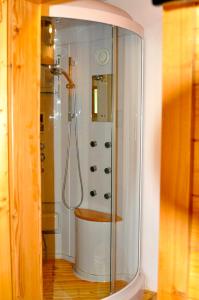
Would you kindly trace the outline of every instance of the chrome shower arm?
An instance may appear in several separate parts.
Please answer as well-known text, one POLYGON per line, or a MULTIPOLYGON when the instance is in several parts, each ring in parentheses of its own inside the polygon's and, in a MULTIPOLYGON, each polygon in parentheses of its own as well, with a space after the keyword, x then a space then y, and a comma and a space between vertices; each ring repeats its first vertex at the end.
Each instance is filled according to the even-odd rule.
POLYGON ((51 64, 53 65, 48 65, 48 67, 50 71, 53 75, 58 76, 63 75, 66 79, 69 82, 66 85, 66 86, 68 89, 72 89, 75 88, 75 84, 67 72, 62 68, 59 65, 55 64, 56 65, 51 64))

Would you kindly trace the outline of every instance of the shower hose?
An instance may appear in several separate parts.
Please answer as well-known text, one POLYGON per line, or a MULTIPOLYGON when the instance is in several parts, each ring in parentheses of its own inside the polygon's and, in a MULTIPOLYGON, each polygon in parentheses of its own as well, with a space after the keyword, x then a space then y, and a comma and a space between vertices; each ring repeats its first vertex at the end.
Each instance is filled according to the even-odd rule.
POLYGON ((76 93, 74 90, 73 94, 72 99, 74 103, 74 112, 71 116, 71 120, 68 125, 68 131, 67 129, 68 135, 68 141, 65 165, 64 172, 64 176, 62 188, 62 200, 65 207, 70 210, 73 210, 80 207, 83 201, 84 196, 84 192, 83 185, 81 169, 80 158, 79 150, 78 135, 78 123, 77 108, 76 93), (73 121, 75 124, 75 141, 76 155, 78 170, 78 175, 80 184, 81 192, 81 196, 80 200, 78 204, 74 206, 71 206, 67 203, 65 195, 66 193, 66 185, 68 176, 69 166, 69 161, 71 144, 72 126, 73 121))

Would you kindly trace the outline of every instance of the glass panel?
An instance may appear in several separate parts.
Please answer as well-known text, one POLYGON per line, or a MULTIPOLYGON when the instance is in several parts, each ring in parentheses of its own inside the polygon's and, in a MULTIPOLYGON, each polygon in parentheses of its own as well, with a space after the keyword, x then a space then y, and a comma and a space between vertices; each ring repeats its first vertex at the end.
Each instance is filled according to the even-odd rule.
POLYGON ((118 116, 118 97, 117 93, 118 87, 118 28, 114 26, 112 30, 113 42, 113 71, 112 94, 112 117, 113 121, 112 138, 112 191, 112 203, 111 212, 112 216, 111 231, 111 284, 111 293, 113 293, 117 290, 116 287, 116 225, 117 221, 121 222, 121 219, 117 220, 117 205, 116 207, 117 199, 117 180, 118 176, 117 169, 118 169, 117 164, 118 142, 117 126, 118 116))
MULTIPOLYGON (((46 180, 42 187, 43 223, 47 224, 42 233, 46 252, 45 268, 48 268, 49 258, 52 258, 60 280, 63 280, 63 286, 54 288, 53 293, 67 296, 71 299, 79 297, 85 293, 88 299, 102 299, 110 294, 111 261, 110 257, 112 191, 111 183, 112 173, 112 101, 112 26, 83 21, 55 18, 49 18, 42 21, 45 28, 42 38, 42 76, 41 112, 42 144, 45 159, 42 163, 42 181, 45 175, 53 178, 53 183, 46 180), (51 124, 51 133, 46 137, 47 124, 51 124), (52 148, 48 149, 46 138, 51 141, 52 148), (50 158, 53 168, 47 167, 50 158), (71 277, 75 283, 71 289, 71 277), (45 99, 46 107, 42 104, 45 99), (50 104, 50 113, 47 111, 50 104), (61 259, 61 263, 57 259, 61 259)), ((48 278, 44 278, 44 294, 48 283, 48 278)))
POLYGON ((117 215, 121 216, 121 221, 116 223, 116 281, 123 280, 126 284, 134 278, 139 270, 140 258, 140 246, 139 242, 140 238, 140 183, 141 161, 141 136, 142 106, 142 40, 136 34, 120 28, 118 30, 118 118, 117 137, 118 141, 117 168, 118 175, 117 180, 117 215))

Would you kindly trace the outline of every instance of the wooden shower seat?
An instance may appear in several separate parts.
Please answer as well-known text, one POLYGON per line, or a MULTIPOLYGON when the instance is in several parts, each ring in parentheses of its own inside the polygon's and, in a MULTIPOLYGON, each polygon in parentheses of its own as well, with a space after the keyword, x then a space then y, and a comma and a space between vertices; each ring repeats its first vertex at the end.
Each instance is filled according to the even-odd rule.
MULTIPOLYGON (((112 218, 111 219, 111 214, 109 213, 102 212, 94 210, 82 208, 76 208, 74 212, 76 217, 81 218, 79 219, 95 222, 111 222, 112 218)), ((116 222, 121 221, 122 221, 122 218, 120 216, 116 216, 116 222)))

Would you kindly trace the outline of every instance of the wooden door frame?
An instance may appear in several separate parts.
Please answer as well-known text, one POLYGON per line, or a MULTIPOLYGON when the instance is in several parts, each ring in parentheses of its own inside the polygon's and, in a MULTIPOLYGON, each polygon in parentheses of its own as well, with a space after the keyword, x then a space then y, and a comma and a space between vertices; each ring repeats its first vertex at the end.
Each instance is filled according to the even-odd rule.
POLYGON ((41 24, 41 3, 56 3, 65 1, 27 0, 0 0, 0 80, 0 115, 3 120, 0 124, 0 134, 2 146, 0 150, 0 226, 0 241, 4 246, 0 251, 0 298, 8 300, 14 299, 35 300, 42 300, 42 253, 41 218, 40 139, 40 124, 39 120, 40 114, 40 56, 41 40, 40 36, 41 24))
POLYGON ((42 250, 41 227, 41 199, 40 166, 40 132, 39 123, 40 101, 40 15, 41 8, 40 4, 32 3, 25 0, 7 0, 8 8, 7 13, 8 63, 8 85, 7 94, 8 116, 7 122, 9 151, 8 152, 9 195, 10 211, 10 225, 12 284, 12 299, 37 300, 42 300, 42 250))
POLYGON ((169 5, 164 7, 163 18, 163 100, 162 123, 162 148, 161 171, 160 227, 159 256, 159 274, 158 299, 162 300, 177 299, 189 299, 189 273, 190 251, 190 228, 191 218, 190 214, 191 202, 192 170, 192 145, 191 143, 193 128, 192 116, 193 112, 193 75, 194 29, 196 17, 195 5, 184 4, 175 6, 169 5))
POLYGON ((12 300, 12 284, 11 261, 10 234, 10 207, 9 198, 8 175, 8 131, 7 127, 8 121, 7 82, 7 1, 0 1, 0 64, 0 143, 1 141, 0 150, 0 246, 1 244, 0 251, 0 299, 12 300))

